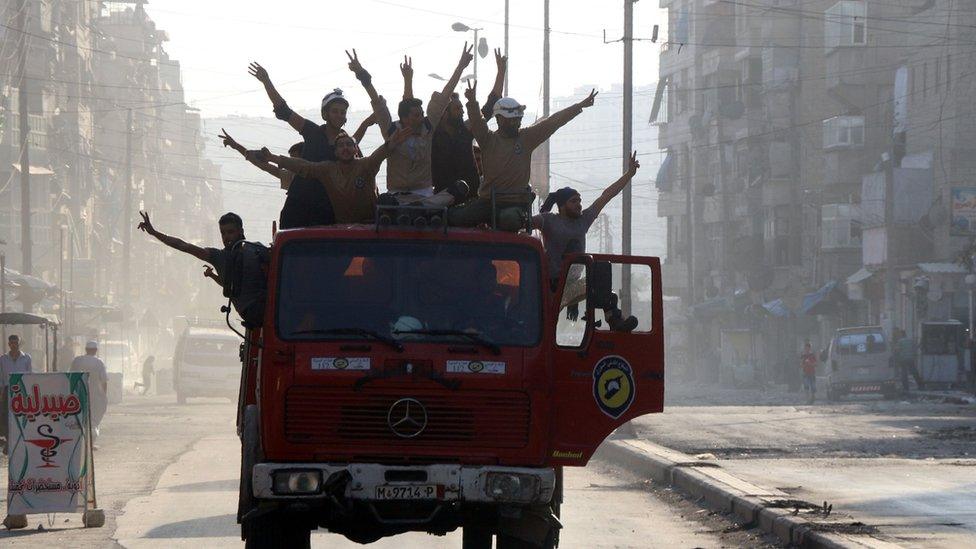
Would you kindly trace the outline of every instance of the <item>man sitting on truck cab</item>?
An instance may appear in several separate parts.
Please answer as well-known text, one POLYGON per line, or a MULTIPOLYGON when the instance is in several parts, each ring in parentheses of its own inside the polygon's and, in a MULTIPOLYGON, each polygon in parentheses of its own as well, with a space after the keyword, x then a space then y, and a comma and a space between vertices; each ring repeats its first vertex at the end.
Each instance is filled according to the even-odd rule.
POLYGON ((229 283, 237 286, 236 295, 231 295, 231 301, 247 328, 258 328, 262 325, 267 291, 266 286, 266 276, 261 266, 268 261, 267 249, 260 245, 245 242, 242 218, 233 212, 225 213, 218 222, 224 248, 202 248, 156 230, 150 220, 148 212, 140 212, 143 221, 139 223, 138 228, 170 247, 213 265, 226 291, 229 283), (228 272, 239 263, 241 271, 237 273, 228 272))
POLYGON ((365 158, 356 158, 358 148, 354 140, 346 134, 340 134, 336 139, 336 151, 337 161, 310 162, 306 160, 273 154, 266 148, 254 153, 258 160, 271 162, 300 176, 319 181, 324 187, 333 205, 336 223, 361 223, 373 221, 377 195, 376 176, 382 162, 389 154, 390 150, 406 140, 413 132, 408 128, 401 128, 389 136, 389 140, 365 158))
MULTIPOLYGON (((605 189, 597 199, 587 208, 583 209, 580 194, 574 188, 566 187, 550 193, 540 208, 541 213, 533 217, 532 222, 534 228, 541 231, 543 243, 548 259, 550 281, 554 291, 557 287, 563 260, 568 253, 585 253, 587 232, 602 210, 633 178, 640 166, 636 150, 631 156, 628 170, 615 182, 605 189), (550 213, 554 204, 559 209, 557 214, 550 213)), ((585 290, 581 273, 571 268, 567 276, 562 299, 562 307, 574 305, 584 298, 585 290)), ((617 305, 617 296, 612 297, 613 306, 603 312, 612 331, 632 331, 637 326, 637 319, 632 316, 624 319, 617 305)))
POLYGON ((373 112, 384 138, 389 139, 397 130, 408 129, 412 132, 402 144, 390 145, 390 154, 387 165, 387 193, 380 197, 380 203, 388 206, 413 205, 435 208, 443 208, 464 200, 469 189, 463 181, 456 181, 440 192, 434 194, 431 167, 431 154, 434 129, 439 123, 448 106, 451 93, 457 85, 464 69, 473 59, 472 48, 465 44, 458 64, 442 91, 434 93, 429 103, 426 117, 421 99, 406 97, 398 104, 398 121, 393 121, 385 99, 379 95, 372 83, 370 74, 362 65, 355 50, 346 53, 349 59, 349 66, 363 86, 370 98, 373 112))
POLYGON ((465 90, 466 104, 472 132, 481 150, 482 166, 484 177, 478 192, 478 198, 463 205, 453 208, 449 213, 449 223, 456 226, 475 226, 492 221, 492 191, 503 194, 495 197, 495 201, 509 206, 499 211, 498 219, 499 229, 516 231, 527 223, 519 217, 523 207, 531 202, 529 186, 532 152, 549 138, 560 128, 580 114, 583 109, 593 105, 597 93, 594 89, 586 98, 526 128, 520 127, 525 107, 509 96, 495 102, 493 112, 498 125, 498 131, 489 130, 487 123, 480 115, 480 109, 476 96, 476 84, 469 83, 469 87, 465 90), (525 195, 512 197, 512 193, 525 195))

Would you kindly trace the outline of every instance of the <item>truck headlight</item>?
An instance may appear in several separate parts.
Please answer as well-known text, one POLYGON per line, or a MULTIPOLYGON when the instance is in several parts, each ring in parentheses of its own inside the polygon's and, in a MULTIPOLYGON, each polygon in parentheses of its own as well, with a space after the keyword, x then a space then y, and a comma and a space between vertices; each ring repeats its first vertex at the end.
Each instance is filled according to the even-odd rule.
POLYGON ((534 501, 539 494, 540 480, 537 476, 528 474, 497 472, 488 472, 486 478, 486 491, 488 496, 498 501, 507 501, 527 503, 534 501))
POLYGON ((321 471, 317 470, 286 470, 273 473, 273 490, 275 494, 292 495, 311 495, 319 493, 322 487, 322 478, 321 471))

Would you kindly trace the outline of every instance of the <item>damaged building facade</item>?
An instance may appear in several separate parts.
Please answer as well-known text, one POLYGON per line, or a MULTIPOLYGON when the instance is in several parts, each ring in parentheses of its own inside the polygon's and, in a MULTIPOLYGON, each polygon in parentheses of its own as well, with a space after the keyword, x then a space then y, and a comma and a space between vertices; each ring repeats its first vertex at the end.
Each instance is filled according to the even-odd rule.
POLYGON ((667 154, 658 177, 658 215, 667 219, 668 247, 664 273, 665 293, 682 299, 684 315, 672 324, 673 356, 684 358, 686 376, 707 379, 762 378, 780 383, 797 379, 798 353, 804 339, 822 347, 836 328, 870 324, 904 328, 916 335, 922 322, 955 320, 967 327, 973 282, 971 242, 976 232, 976 188, 974 170, 973 60, 967 46, 976 36, 976 11, 953 9, 950 1, 932 0, 893 3, 875 0, 774 1, 660 0, 668 12, 668 40, 660 49, 660 78, 666 82, 658 120, 660 146, 667 154))
POLYGON ((24 2, 13 0, 0 7, 0 87, 3 99, 0 111, 0 232, 9 276, 33 275, 42 294, 29 296, 15 290, 8 298, 8 310, 29 310, 55 315, 68 324, 62 334, 90 337, 96 324, 105 326, 98 312, 114 311, 111 322, 133 325, 144 319, 158 324, 164 319, 187 314, 202 285, 186 276, 187 263, 163 260, 167 253, 162 246, 147 246, 136 233, 137 210, 150 209, 160 225, 174 226, 196 243, 216 241, 214 222, 223 208, 218 168, 205 159, 199 114, 184 103, 180 64, 168 56, 164 47, 167 38, 144 10, 144 2, 86 2, 47 0, 24 2), (23 255, 21 190, 20 59, 24 59, 29 132, 30 258, 23 255))

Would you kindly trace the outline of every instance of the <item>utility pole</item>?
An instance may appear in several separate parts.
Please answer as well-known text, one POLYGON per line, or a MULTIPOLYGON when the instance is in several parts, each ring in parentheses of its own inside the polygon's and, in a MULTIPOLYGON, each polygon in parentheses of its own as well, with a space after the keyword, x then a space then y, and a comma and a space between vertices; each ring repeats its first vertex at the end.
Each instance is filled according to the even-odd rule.
POLYGON ((127 109, 126 136, 126 151, 124 200, 123 211, 121 218, 123 223, 123 274, 122 299, 127 300, 130 296, 131 268, 131 222, 132 196, 132 138, 133 128, 132 109, 127 109))
MULTIPOLYGON (((509 19, 510 13, 509 4, 509 0, 505 0, 504 5, 504 54, 508 59, 509 53, 509 19)), ((507 97, 509 96, 508 89, 508 75, 509 71, 506 71, 504 83, 504 89, 503 94, 507 97)))
MULTIPOLYGON (((549 7, 550 3, 549 0, 544 0, 544 31, 543 54, 543 118, 550 116, 550 28, 549 17, 550 11, 549 7)), ((547 194, 551 188, 550 157, 550 145, 548 140, 542 146, 543 150, 541 151, 544 155, 544 189, 547 194)))
MULTIPOLYGON (((633 5, 637 0, 624 0, 624 34, 623 39, 624 61, 623 94, 623 131, 622 148, 623 170, 629 170, 629 160, 632 152, 633 92, 633 5)), ((631 189, 632 185, 628 184, 623 190, 622 217, 622 254, 626 256, 632 253, 631 241, 632 221, 631 217, 632 209, 632 196, 631 189)), ((622 269, 621 292, 621 308, 625 317, 630 314, 631 304, 631 270, 629 264, 624 264, 622 269)))
POLYGON ((884 286, 884 312, 883 327, 892 339, 895 325, 895 308, 897 276, 893 254, 894 247, 892 242, 894 225, 894 164, 895 160, 894 151, 893 134, 888 134, 889 144, 887 148, 887 158, 885 162, 884 213, 885 237, 885 263, 884 286))
POLYGON ((19 28, 22 33, 18 54, 18 70, 19 84, 18 91, 19 127, 21 146, 20 162, 21 184, 21 225, 22 273, 29 276, 32 272, 31 216, 29 143, 30 135, 29 120, 27 62, 29 46, 29 34, 27 26, 27 9, 26 0, 21 0, 18 12, 19 28))

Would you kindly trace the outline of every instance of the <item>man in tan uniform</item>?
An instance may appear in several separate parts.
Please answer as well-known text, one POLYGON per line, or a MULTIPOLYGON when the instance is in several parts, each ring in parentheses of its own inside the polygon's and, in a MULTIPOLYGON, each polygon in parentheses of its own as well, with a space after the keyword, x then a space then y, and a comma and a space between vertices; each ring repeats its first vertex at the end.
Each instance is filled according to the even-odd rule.
MULTIPOLYGON (((520 128, 525 107, 512 98, 503 98, 496 102, 493 112, 498 125, 498 131, 491 131, 486 122, 480 115, 480 108, 476 98, 476 84, 470 84, 465 92, 466 104, 472 132, 481 150, 481 159, 484 178, 479 189, 479 198, 449 211, 449 223, 458 226, 474 226, 490 222, 492 193, 530 193, 528 186, 531 167, 531 155, 534 149, 551 137, 557 130, 581 113, 583 109, 593 105, 597 93, 594 89, 585 99, 553 114, 526 128, 520 128)), ((525 198, 496 196, 496 202, 506 203, 510 206, 499 211, 499 228, 506 230, 516 230, 528 224, 528 220, 520 217, 520 203, 525 204, 525 198)))
POLYGON ((354 49, 349 55, 349 67, 360 81, 370 98, 375 117, 383 135, 387 140, 398 130, 410 129, 411 133, 402 143, 391 146, 387 169, 387 188, 390 199, 380 201, 389 205, 417 205, 432 208, 444 208, 465 197, 468 189, 460 185, 450 187, 439 193, 434 194, 431 170, 431 156, 432 142, 435 130, 448 106, 452 92, 459 82, 463 70, 473 59, 472 48, 465 44, 458 64, 441 92, 435 92, 428 104, 427 113, 425 117, 422 101, 413 97, 403 99, 398 106, 398 121, 393 121, 385 99, 378 94, 371 81, 371 75, 362 66, 354 49))
POLYGON ((388 156, 391 149, 404 142, 412 134, 410 129, 400 129, 390 136, 390 139, 366 158, 356 158, 357 145, 351 137, 343 133, 338 136, 335 142, 337 161, 310 162, 306 160, 273 154, 266 148, 256 152, 255 157, 260 161, 271 162, 302 177, 318 180, 325 188, 333 205, 337 223, 364 223, 373 221, 377 194, 376 175, 383 160, 388 156))

